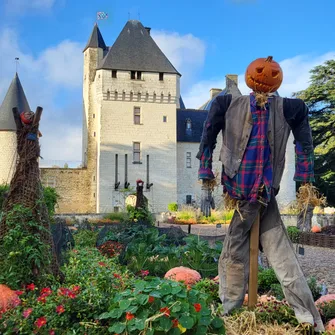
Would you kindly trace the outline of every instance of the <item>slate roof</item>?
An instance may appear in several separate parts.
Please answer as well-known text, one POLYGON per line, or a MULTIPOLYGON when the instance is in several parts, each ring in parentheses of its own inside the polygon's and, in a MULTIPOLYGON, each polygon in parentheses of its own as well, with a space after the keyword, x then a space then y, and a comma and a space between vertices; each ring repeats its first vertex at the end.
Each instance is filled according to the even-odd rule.
POLYGON ((157 45, 145 27, 138 20, 129 20, 126 24, 116 40, 102 61, 99 67, 101 69, 109 69, 130 71, 159 72, 176 74, 181 75, 174 67, 157 45))
POLYGON ((12 81, 5 97, 0 108, 0 130, 5 130, 16 131, 16 127, 12 111, 12 108, 17 107, 19 112, 26 111, 31 111, 22 86, 17 73, 12 81))
POLYGON ((88 48, 101 48, 104 50, 108 49, 107 48, 101 33, 99 29, 97 24, 95 24, 88 42, 87 43, 83 51, 83 52, 88 48))
POLYGON ((177 142, 191 142, 200 143, 201 138, 203 129, 203 125, 207 117, 208 112, 207 111, 191 109, 177 109, 177 142), (191 131, 187 130, 186 126, 187 120, 191 120, 191 131))

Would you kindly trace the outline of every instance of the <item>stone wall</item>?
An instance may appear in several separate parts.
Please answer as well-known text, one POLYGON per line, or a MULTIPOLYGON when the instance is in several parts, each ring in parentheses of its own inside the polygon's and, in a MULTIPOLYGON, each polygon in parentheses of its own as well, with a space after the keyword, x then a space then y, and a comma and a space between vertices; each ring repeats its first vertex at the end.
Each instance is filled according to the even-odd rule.
POLYGON ((87 169, 74 169, 52 168, 40 168, 42 185, 47 186, 54 187, 59 195, 60 197, 56 211, 56 213, 91 213, 92 209, 88 200, 90 197, 90 190, 87 175, 87 169))
POLYGON ((0 162, 0 185, 9 184, 13 176, 14 171, 16 163, 15 157, 16 157, 16 131, 0 131, 0 138, 1 148, 0 153, 1 157, 0 162))

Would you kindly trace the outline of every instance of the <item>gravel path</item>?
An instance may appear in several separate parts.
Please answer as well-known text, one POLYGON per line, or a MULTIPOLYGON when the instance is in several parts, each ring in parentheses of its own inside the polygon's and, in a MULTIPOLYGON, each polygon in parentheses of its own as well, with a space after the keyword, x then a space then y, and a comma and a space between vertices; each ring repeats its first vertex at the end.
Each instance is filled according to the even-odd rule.
MULTIPOLYGON (((297 255, 301 264, 305 276, 314 276, 320 284, 323 280, 325 282, 328 288, 329 294, 335 294, 335 249, 322 248, 311 246, 304 246, 305 251, 304 255, 297 255)), ((212 237, 217 237, 218 240, 222 240, 228 229, 229 225, 223 225, 217 228, 215 225, 191 225, 191 234, 212 237)), ((179 225, 160 223, 158 227, 175 227, 179 225)), ((188 225, 180 225, 181 229, 187 233, 188 231, 188 225)))

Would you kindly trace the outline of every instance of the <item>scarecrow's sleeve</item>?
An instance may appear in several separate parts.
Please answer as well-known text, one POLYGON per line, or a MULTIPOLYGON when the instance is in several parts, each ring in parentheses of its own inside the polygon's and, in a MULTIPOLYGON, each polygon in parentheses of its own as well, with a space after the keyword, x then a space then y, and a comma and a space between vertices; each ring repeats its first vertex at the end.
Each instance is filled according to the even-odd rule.
POLYGON ((216 140, 218 135, 220 131, 224 129, 224 122, 225 114, 230 104, 232 97, 231 95, 227 95, 223 96, 219 96, 214 99, 211 106, 206 120, 204 124, 202 136, 199 151, 196 157, 200 160, 200 167, 198 173, 198 179, 214 179, 215 177, 212 170, 212 157, 216 144, 216 140))
POLYGON ((298 99, 292 99, 284 98, 284 105, 283 103, 285 117, 291 128, 295 139, 296 167, 294 178, 295 181, 300 182, 315 182, 314 173, 314 152, 311 128, 309 122, 308 114, 309 114, 308 108, 302 100, 298 99))

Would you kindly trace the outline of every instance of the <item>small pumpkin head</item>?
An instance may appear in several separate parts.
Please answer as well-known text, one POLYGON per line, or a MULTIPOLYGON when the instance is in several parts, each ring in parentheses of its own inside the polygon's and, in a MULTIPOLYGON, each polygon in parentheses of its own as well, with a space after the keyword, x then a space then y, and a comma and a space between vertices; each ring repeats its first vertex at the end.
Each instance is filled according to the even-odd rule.
POLYGON ((321 230, 320 226, 316 225, 314 225, 311 230, 313 233, 320 233, 321 231, 321 230))
POLYGON ((255 92, 264 93, 271 93, 277 91, 281 84, 283 79, 283 73, 281 68, 279 64, 273 60, 273 56, 270 56, 266 58, 259 58, 250 63, 246 71, 245 75, 245 79, 247 86, 255 92))

